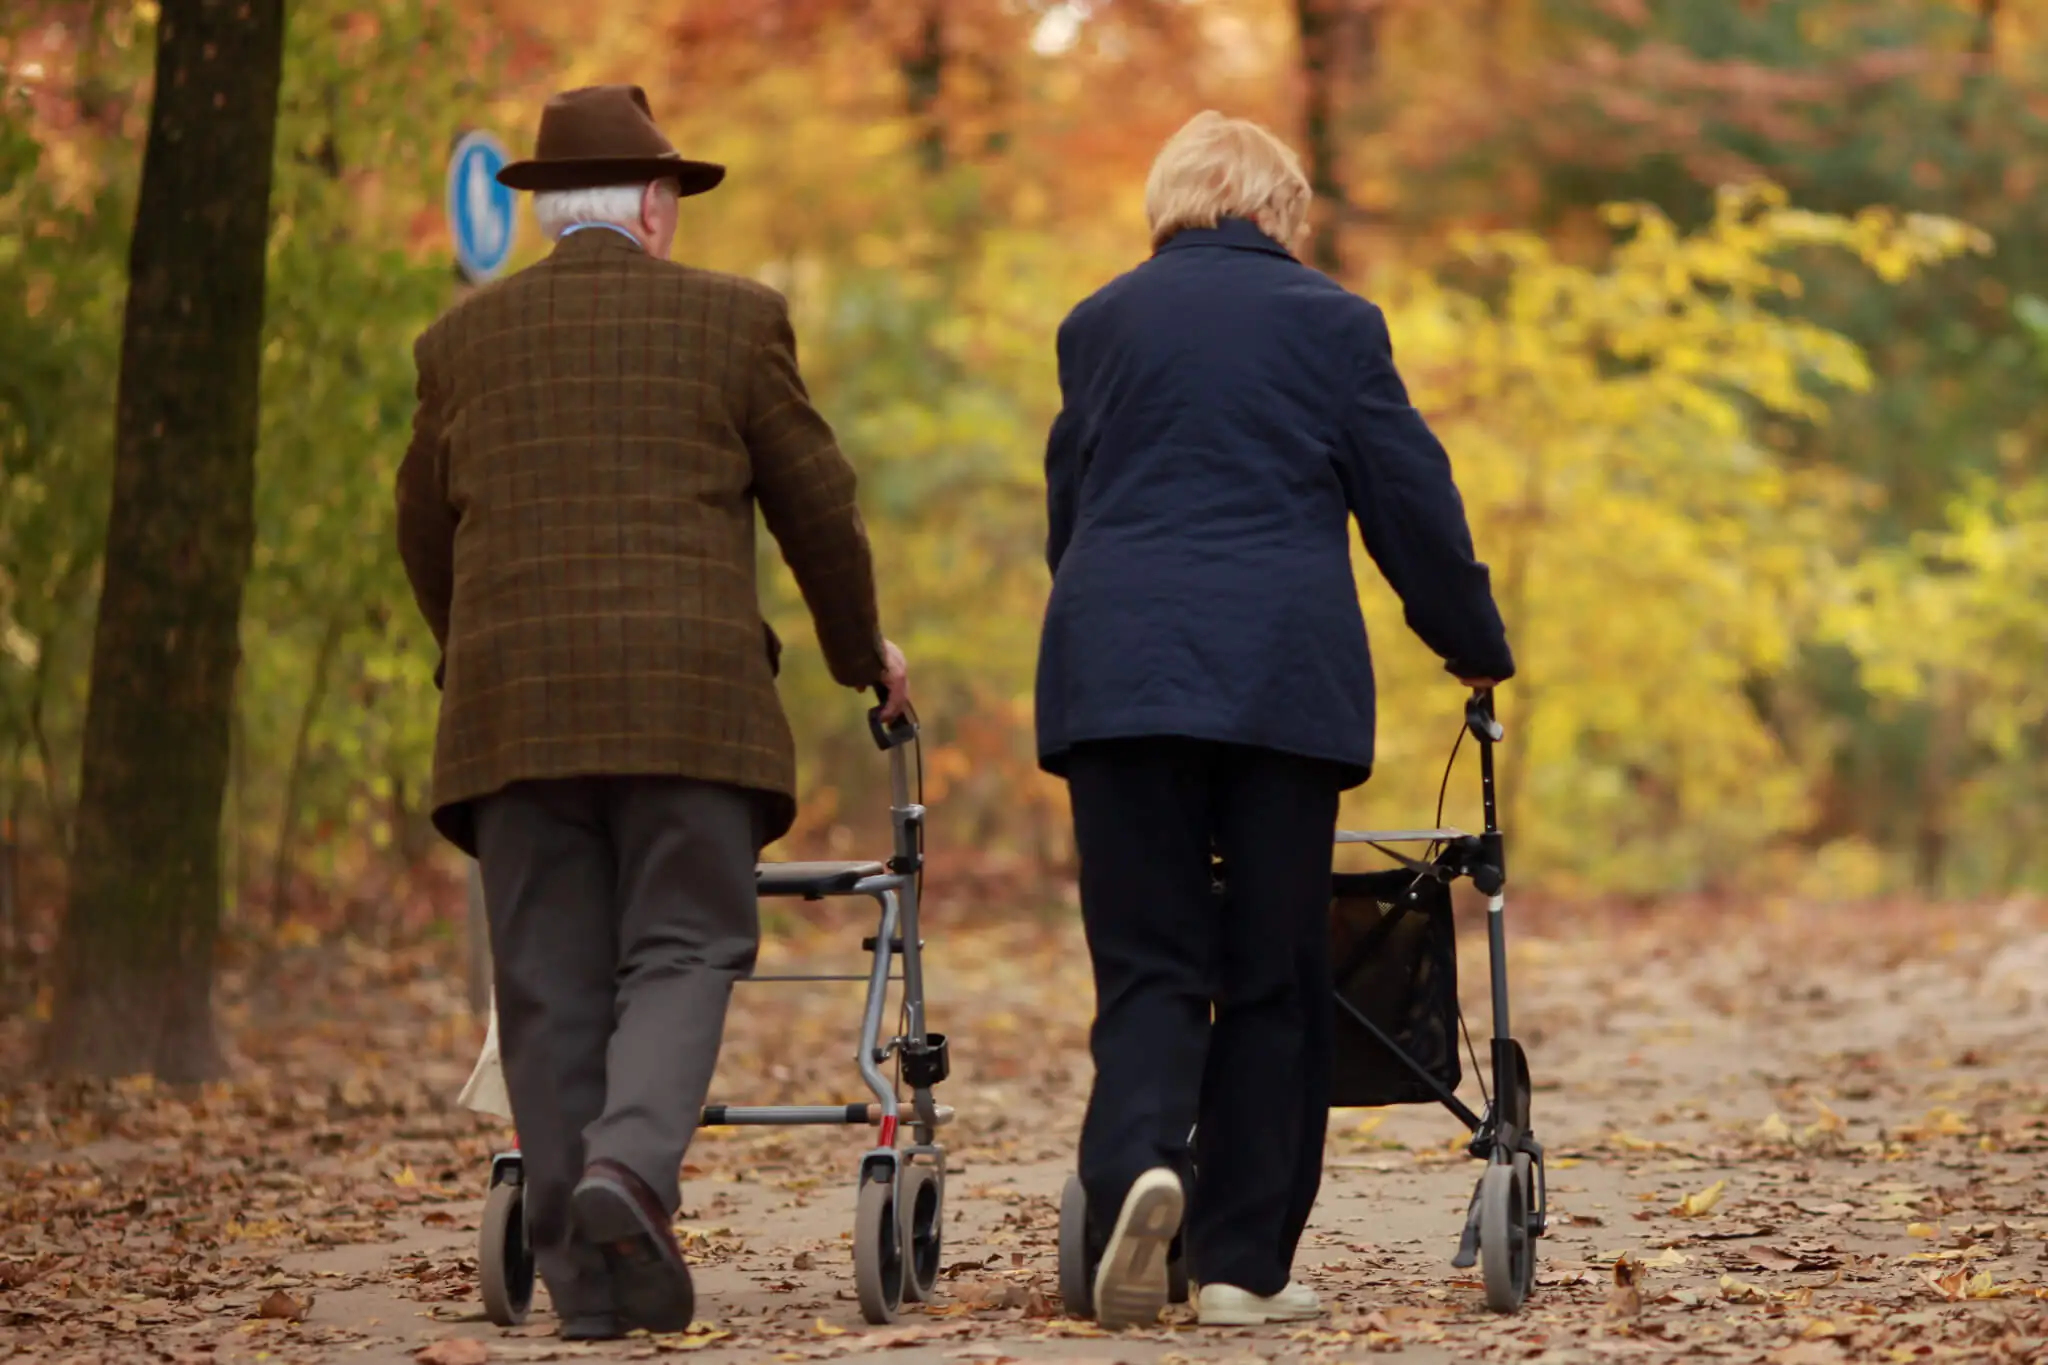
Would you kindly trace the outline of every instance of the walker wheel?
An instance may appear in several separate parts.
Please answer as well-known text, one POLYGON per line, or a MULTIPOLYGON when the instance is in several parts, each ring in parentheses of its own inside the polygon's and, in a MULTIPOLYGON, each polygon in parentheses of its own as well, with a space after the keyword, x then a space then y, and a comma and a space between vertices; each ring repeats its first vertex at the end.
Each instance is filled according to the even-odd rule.
POLYGON ((536 1267, 527 1237, 522 1184, 515 1178, 494 1182, 488 1193, 479 1232, 478 1251, 479 1282, 486 1316, 490 1322, 505 1328, 524 1324, 532 1302, 536 1267))
POLYGON ((1517 1164, 1488 1164, 1480 1185, 1480 1249, 1486 1304, 1497 1313, 1513 1313, 1521 1307, 1534 1281, 1534 1249, 1529 1226, 1529 1202, 1524 1190, 1524 1173, 1517 1164))
POLYGON ((1086 1263, 1086 1194, 1078 1176, 1069 1174, 1061 1195, 1058 1241, 1058 1284, 1065 1316, 1075 1319, 1087 1319, 1093 1317, 1092 1286, 1086 1263))
POLYGON ((1534 1293, 1539 1252, 1538 1241, 1544 1234, 1544 1213, 1541 1202, 1541 1176, 1528 1153, 1517 1153, 1512 1161, 1524 1203, 1527 1253, 1524 1259, 1524 1297, 1534 1293))
POLYGON ((893 1322, 904 1301, 906 1277, 902 1221, 898 1218, 896 1193, 887 1175, 867 1174, 859 1187, 854 1234, 855 1281, 857 1296, 865 1321, 876 1326, 893 1322))
MULTIPOLYGON (((1058 1282, 1064 1311, 1069 1318, 1085 1319, 1094 1317, 1092 1279, 1087 1265, 1086 1248, 1087 1204, 1085 1190, 1078 1175, 1069 1175, 1062 1191, 1058 1240, 1058 1282)), ((1184 1255, 1175 1255, 1168 1264, 1168 1300, 1174 1304, 1186 1304, 1191 1298, 1190 1282, 1184 1255)))
POLYGON ((904 1292, 905 1299, 926 1303, 935 1302, 937 1282, 941 1266, 943 1237, 943 1183, 937 1171, 927 1165, 907 1165, 903 1172, 900 1200, 903 1222, 901 1244, 907 1252, 904 1292))

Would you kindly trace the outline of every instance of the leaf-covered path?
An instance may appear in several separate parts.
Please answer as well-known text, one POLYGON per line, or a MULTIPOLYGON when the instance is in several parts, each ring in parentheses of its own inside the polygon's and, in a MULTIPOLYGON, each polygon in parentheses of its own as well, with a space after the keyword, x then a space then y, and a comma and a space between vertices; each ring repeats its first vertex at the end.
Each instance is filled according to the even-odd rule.
MULTIPOLYGON (((1112 1337, 1057 1315, 1054 1215, 1086 1084, 1087 983, 1076 930, 1065 920, 931 931, 935 1024, 956 1038, 945 1302, 881 1331, 863 1327, 852 1299, 848 1238, 858 1134, 836 1131, 707 1133, 692 1152, 683 1228, 698 1270, 700 1324, 689 1336, 581 1346, 558 1342, 546 1312, 509 1334, 479 1320, 473 1256, 488 1154, 502 1133, 450 1104, 472 1059, 476 1030, 434 955, 307 949, 230 985, 244 1066, 236 1083, 182 1098, 132 1086, 81 1094, 12 1086, 0 1111, 6 1215, 0 1234, 0 1355, 63 1360, 456 1362, 644 1358, 687 1352, 713 1362, 832 1359, 880 1352, 910 1362, 1347 1360, 1384 1352, 1409 1361, 2043 1361, 2048 1346, 2048 915, 2016 908, 1709 909, 1519 924, 1513 951, 1518 1018, 1538 1075, 1537 1127, 1551 1154, 1552 1227, 1536 1296, 1519 1318, 1487 1314, 1475 1278, 1447 1265, 1475 1173, 1453 1120, 1435 1109, 1338 1113, 1305 1273, 1333 1310, 1310 1327, 1224 1332, 1178 1324, 1112 1337)), ((744 991, 721 1073, 725 1099, 851 1099, 851 996, 765 984, 744 991)), ((775 959, 819 962, 860 928, 781 934, 775 959)), ((1467 944, 1467 997, 1478 1004, 1483 945, 1467 944)))

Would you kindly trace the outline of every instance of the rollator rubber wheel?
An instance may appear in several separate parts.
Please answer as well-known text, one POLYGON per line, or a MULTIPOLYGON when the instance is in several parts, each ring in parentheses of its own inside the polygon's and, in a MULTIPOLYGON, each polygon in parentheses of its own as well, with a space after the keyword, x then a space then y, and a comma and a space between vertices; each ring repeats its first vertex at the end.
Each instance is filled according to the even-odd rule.
POLYGON ((864 1177, 858 1193, 854 1237, 855 1280, 857 1296, 864 1319, 875 1326, 893 1322, 904 1301, 906 1274, 902 1222, 897 1213, 896 1193, 889 1178, 864 1177))
POLYGON ((1487 1166, 1480 1185, 1480 1255, 1486 1303, 1495 1312, 1512 1313, 1520 1308, 1533 1281, 1533 1255, 1528 1224, 1528 1203, 1519 1173, 1513 1165, 1496 1163, 1487 1166))
POLYGON ((487 1196, 479 1232, 478 1251, 479 1284, 487 1319, 502 1328, 523 1325, 531 1308, 535 1279, 535 1264, 527 1237, 522 1184, 509 1179, 493 1184, 487 1196))
POLYGON ((928 1165, 912 1165, 905 1168, 899 1197, 903 1223, 902 1242, 906 1254, 905 1299, 930 1304, 936 1301, 936 1287, 942 1263, 943 1225, 943 1185, 938 1173, 928 1165))
POLYGON ((1062 1191, 1058 1240, 1058 1283, 1065 1316, 1075 1319, 1093 1318, 1092 1287, 1086 1264, 1086 1227, 1087 1207, 1085 1191, 1077 1175, 1069 1175, 1062 1191))
MULTIPOLYGON (((1070 1175, 1063 1189, 1061 1201, 1058 1248, 1058 1279, 1064 1311, 1069 1318, 1085 1319, 1093 1317, 1092 1278, 1088 1273, 1085 1250, 1087 1207, 1085 1191, 1077 1175, 1070 1175)), ((1168 1299, 1171 1304, 1186 1304, 1192 1296, 1184 1255, 1177 1255, 1168 1264, 1168 1299)))
POLYGON ((1542 1215, 1538 1202, 1538 1190, 1533 1159, 1526 1153, 1517 1153, 1513 1160, 1513 1168, 1518 1181, 1523 1202, 1526 1253, 1523 1259, 1524 1279, 1523 1291, 1525 1298, 1534 1293, 1539 1251, 1538 1243, 1542 1235, 1542 1215))

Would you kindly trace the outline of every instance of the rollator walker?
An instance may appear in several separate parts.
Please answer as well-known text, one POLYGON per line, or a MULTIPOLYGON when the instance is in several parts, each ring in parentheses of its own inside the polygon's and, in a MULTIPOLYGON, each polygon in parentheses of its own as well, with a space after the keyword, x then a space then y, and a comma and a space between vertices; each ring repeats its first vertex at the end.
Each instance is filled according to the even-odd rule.
MULTIPOLYGON (((1481 1268, 1486 1304, 1500 1313, 1517 1312, 1535 1287, 1538 1239, 1548 1232, 1544 1153, 1531 1128, 1531 1080, 1525 1051, 1511 1034, 1505 936, 1505 852, 1496 799, 1495 747, 1504 737, 1488 688, 1469 697, 1459 740, 1469 734, 1479 745, 1484 829, 1476 835, 1452 828, 1337 832, 1337 845, 1368 845, 1398 865, 1383 871, 1333 874, 1330 929, 1336 1017, 1331 1103, 1336 1109, 1439 1102, 1468 1128, 1470 1156, 1487 1163, 1474 1189, 1452 1266, 1481 1268), (1483 1112, 1476 1113, 1455 1094, 1461 1079, 1459 1041, 1470 1047, 1458 998, 1456 946, 1450 886, 1465 877, 1486 897, 1492 1015, 1490 1090, 1482 1078, 1483 1112), (1410 857, 1393 846, 1425 845, 1423 857, 1410 857)), ((1070 1176, 1062 1196, 1059 1229, 1059 1285, 1069 1316, 1091 1315, 1093 1289, 1085 1256, 1086 1195, 1077 1177, 1070 1176)), ((1188 1273, 1178 1256, 1169 1267, 1170 1299, 1184 1303, 1189 1295, 1188 1273)))
MULTIPOLYGON (((950 1074, 946 1035, 928 1032, 919 921, 925 823, 919 729, 909 716, 884 726, 879 705, 868 712, 870 731, 889 759, 893 850, 887 861, 762 863, 756 872, 759 895, 815 901, 830 897, 868 897, 877 905, 876 931, 861 944, 871 963, 864 974, 751 976, 751 983, 867 983, 853 1060, 872 1099, 864 1102, 784 1106, 706 1105, 701 1127, 840 1125, 875 1129, 875 1142, 861 1157, 857 1168, 853 1239, 854 1281, 863 1317, 875 1325, 892 1322, 906 1300, 931 1302, 942 1263, 945 1157, 937 1132, 954 1118, 952 1108, 935 1103, 932 1091, 950 1074), (891 984, 901 982, 900 1033, 881 1036, 891 984)), ((494 1156, 478 1247, 479 1278, 487 1318, 502 1327, 521 1324, 531 1308, 536 1270, 526 1233, 522 1156, 516 1148, 494 1156)))

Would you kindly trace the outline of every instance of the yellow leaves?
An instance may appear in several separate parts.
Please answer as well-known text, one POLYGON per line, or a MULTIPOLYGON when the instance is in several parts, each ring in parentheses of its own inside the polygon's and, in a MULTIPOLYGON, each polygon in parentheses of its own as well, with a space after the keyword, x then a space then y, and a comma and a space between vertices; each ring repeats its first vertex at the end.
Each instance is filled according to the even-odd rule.
MULTIPOLYGON (((1430 280, 1396 280, 1380 291, 1419 405, 1440 422, 1527 671, 1553 680, 1521 743, 1528 754, 1513 811, 1524 865, 1607 889, 1652 892, 1703 874, 1811 819, 1810 800, 1825 745, 1791 745, 1764 724, 1745 689, 1790 667, 1839 610, 1858 525, 1867 518, 1860 485, 1837 470, 1790 466, 1756 414, 1821 421, 1832 393, 1869 386, 1870 365, 1850 338, 1786 316, 1790 252, 1890 250, 1914 268, 1963 247, 1965 235, 1941 225, 1795 211, 1775 186, 1724 191, 1710 224, 1686 233, 1650 205, 1611 205, 1603 217, 1626 238, 1595 264, 1567 260, 1530 233, 1463 236, 1455 245, 1505 278, 1498 302, 1482 301, 1430 280), (1660 612, 1616 612, 1622 599, 1660 602, 1660 612)), ((1434 715, 1438 668, 1396 630, 1375 629, 1386 714, 1434 715)), ((1389 751, 1370 801, 1376 813, 1431 803, 1436 793, 1421 754, 1389 751)), ((1399 620, 1399 610, 1361 565, 1369 623, 1399 620)), ((1882 637, 1891 628, 1864 611, 1858 629, 1882 637)))
POLYGON ((412 1165, 408 1164, 393 1176, 393 1184, 401 1188, 416 1188, 420 1183, 419 1178, 412 1165))
POLYGON ((276 943, 278 947, 292 949, 317 947, 321 940, 320 930, 303 920, 294 918, 288 921, 276 932, 276 943))
POLYGON ((1922 1222, 1909 1223, 1906 1229, 1906 1233, 1909 1237, 1928 1239, 1937 1238, 1941 1235, 1938 1227, 1922 1222))
POLYGON ((1696 1218, 1705 1217, 1713 1211, 1728 1187, 1728 1180, 1722 1179, 1698 1192, 1684 1196, 1678 1204, 1669 1210, 1672 1215, 1681 1218, 1696 1218))
POLYGON ((831 1324, 821 1317, 814 1321, 814 1330, 819 1336, 833 1337, 848 1335, 847 1329, 831 1324))
POLYGON ((1767 1303, 1778 1297, 1773 1291, 1754 1283, 1741 1280, 1732 1275, 1722 1274, 1717 1281, 1720 1295, 1724 1300, 1734 1303, 1767 1303))
POLYGON ((2025 1287, 2016 1283, 1998 1283, 1990 1271, 1971 1272, 1966 1268, 1960 1268, 1939 1276, 1933 1272, 1922 1272, 1920 1279, 1939 1297, 1950 1302, 1959 1302, 2003 1298, 2022 1291, 2025 1287))
POLYGON ((1608 1141, 1613 1145, 1623 1150, 1637 1152, 1650 1152, 1668 1149, 1668 1144, 1642 1138, 1626 1131, 1617 1131, 1609 1135, 1608 1141))
POLYGON ((702 1350, 733 1338, 733 1333, 703 1322, 693 1322, 683 1333, 658 1334, 652 1339, 664 1351, 682 1352, 702 1350))
POLYGON ((265 1241, 278 1239, 290 1233, 289 1225, 281 1220, 272 1219, 246 1222, 230 1221, 223 1227, 223 1236, 229 1241, 265 1241))

